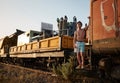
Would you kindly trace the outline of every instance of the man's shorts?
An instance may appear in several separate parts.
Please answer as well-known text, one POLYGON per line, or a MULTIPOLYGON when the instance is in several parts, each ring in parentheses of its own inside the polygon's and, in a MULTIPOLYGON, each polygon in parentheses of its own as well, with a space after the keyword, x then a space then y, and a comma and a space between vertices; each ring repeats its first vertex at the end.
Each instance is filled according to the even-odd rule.
POLYGON ((85 52, 85 43, 83 42, 76 42, 77 46, 77 52, 85 52))

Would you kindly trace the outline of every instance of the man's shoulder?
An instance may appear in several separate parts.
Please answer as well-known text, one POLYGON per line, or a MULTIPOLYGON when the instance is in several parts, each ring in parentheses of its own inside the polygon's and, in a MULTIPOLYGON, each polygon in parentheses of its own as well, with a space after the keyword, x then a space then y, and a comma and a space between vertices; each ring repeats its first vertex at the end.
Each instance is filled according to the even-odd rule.
POLYGON ((84 31, 88 30, 85 28, 80 29, 83 31, 84 31))
POLYGON ((77 31, 74 31, 74 33, 75 35, 77 31))

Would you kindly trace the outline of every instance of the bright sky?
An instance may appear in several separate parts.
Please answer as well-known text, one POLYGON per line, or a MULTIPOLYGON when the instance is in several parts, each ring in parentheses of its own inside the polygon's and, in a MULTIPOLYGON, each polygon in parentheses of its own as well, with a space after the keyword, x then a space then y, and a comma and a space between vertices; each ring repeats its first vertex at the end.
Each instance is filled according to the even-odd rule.
POLYGON ((37 30, 39 31, 41 26, 41 22, 44 22, 53 24, 53 27, 55 30, 58 29, 56 19, 64 16, 67 15, 68 19, 69 22, 73 20, 73 16, 76 16, 77 18, 77 20, 81 20, 83 23, 84 24, 88 22, 88 21, 87 17, 91 14, 89 13, 90 9, 90 0, 0 0, 0 38, 13 33, 18 29, 26 31, 31 30, 37 30))

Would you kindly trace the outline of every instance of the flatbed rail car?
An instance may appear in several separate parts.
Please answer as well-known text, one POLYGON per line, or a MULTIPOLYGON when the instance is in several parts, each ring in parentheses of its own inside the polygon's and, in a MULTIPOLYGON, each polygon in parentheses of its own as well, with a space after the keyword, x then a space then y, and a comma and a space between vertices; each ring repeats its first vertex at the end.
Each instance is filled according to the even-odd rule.
POLYGON ((61 36, 63 37, 58 36, 54 36, 54 37, 43 39, 39 41, 35 41, 30 43, 18 46, 11 47, 10 50, 10 57, 15 57, 28 58, 26 57, 30 58, 43 57, 64 57, 64 55, 67 51, 67 54, 69 51, 69 53, 73 51, 73 38, 69 36, 61 36))
MULTIPOLYGON (((69 59, 67 58, 71 55, 74 55, 73 42, 73 37, 62 35, 64 36, 55 36, 50 38, 42 39, 43 40, 33 42, 26 44, 18 46, 10 47, 9 56, 12 58, 49 58, 47 59, 54 58, 64 58, 64 60, 69 59)), ((86 49, 85 55, 86 55, 88 59, 89 57, 89 64, 87 64, 91 66, 91 54, 92 46, 86 43, 85 49, 86 49)))

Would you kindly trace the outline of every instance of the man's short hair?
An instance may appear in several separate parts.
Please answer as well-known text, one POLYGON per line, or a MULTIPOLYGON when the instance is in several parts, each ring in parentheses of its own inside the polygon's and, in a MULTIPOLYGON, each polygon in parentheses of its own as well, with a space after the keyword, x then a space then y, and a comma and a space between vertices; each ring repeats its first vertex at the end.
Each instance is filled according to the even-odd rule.
POLYGON ((81 27, 82 26, 82 22, 80 21, 78 21, 77 24, 80 23, 81 27))

